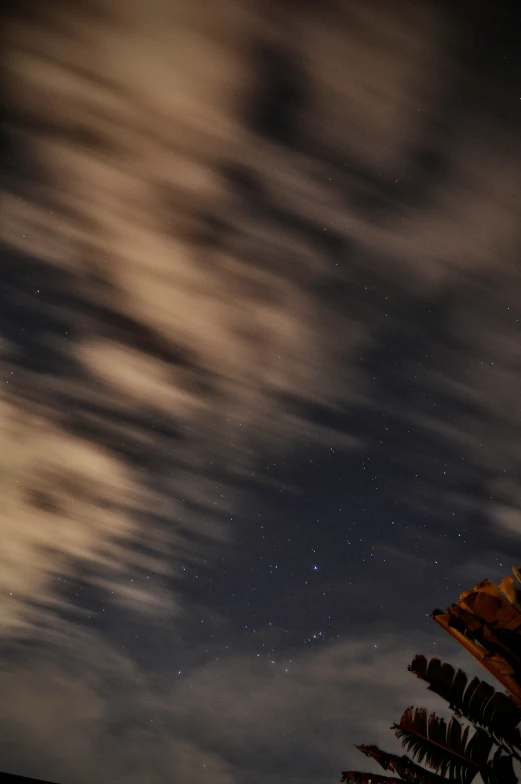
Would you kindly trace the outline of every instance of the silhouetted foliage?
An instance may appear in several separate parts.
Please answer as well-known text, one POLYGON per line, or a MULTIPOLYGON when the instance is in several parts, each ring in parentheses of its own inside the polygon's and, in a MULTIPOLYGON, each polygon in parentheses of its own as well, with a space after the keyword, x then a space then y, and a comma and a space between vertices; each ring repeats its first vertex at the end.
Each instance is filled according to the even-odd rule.
MULTIPOLYGON (((433 712, 429 714, 425 708, 408 707, 399 722, 391 727, 411 757, 390 754, 373 745, 355 747, 379 763, 385 771, 397 774, 399 779, 355 771, 343 771, 341 781, 356 784, 382 784, 399 781, 434 784, 449 780, 461 784, 471 784, 479 774, 485 784, 520 784, 514 769, 514 760, 521 761, 521 594, 512 577, 506 577, 498 586, 485 579, 471 590, 462 593, 457 601, 445 613, 437 609, 430 616, 472 654, 507 690, 508 694, 497 692, 493 687, 476 677, 469 681, 464 672, 434 657, 428 661, 422 654, 416 655, 408 670, 429 684, 428 688, 446 701, 454 715, 447 721, 433 712)), ((521 570, 513 567, 514 574, 521 583, 521 570)))

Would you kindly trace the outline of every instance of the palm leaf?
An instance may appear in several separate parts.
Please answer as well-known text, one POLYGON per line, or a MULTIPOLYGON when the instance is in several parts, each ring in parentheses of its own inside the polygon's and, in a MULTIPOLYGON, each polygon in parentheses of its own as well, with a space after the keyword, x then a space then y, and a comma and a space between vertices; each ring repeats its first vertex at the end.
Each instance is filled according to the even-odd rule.
POLYGON ((517 612, 521 614, 521 591, 516 586, 514 582, 514 577, 508 576, 501 581, 498 586, 503 594, 508 600, 517 612))
POLYGON ((470 653, 508 692, 516 704, 521 707, 521 685, 518 667, 511 662, 511 657, 506 658, 499 650, 489 630, 487 640, 483 639, 484 623, 469 612, 458 605, 453 605, 445 613, 435 609, 431 615, 432 619, 470 653))
POLYGON ((398 755, 386 752, 372 743, 371 745, 357 745, 356 748, 367 756, 378 762, 384 770, 394 773, 400 776, 401 780, 412 781, 418 784, 443 784, 444 779, 437 775, 416 764, 406 755, 398 756, 398 755))
POLYGON ((424 763, 443 777, 448 775, 451 780, 463 784, 469 784, 478 773, 486 773, 488 769, 488 758, 493 745, 492 739, 479 728, 469 737, 469 727, 463 728, 460 722, 453 718, 447 723, 433 712, 429 717, 425 708, 417 709, 410 707, 405 712, 398 725, 392 725, 397 737, 418 763, 424 763))
POLYGON ((517 726, 521 721, 521 709, 506 695, 497 691, 487 683, 474 676, 468 683, 466 674, 460 669, 456 669, 448 663, 443 663, 437 658, 432 658, 428 661, 424 655, 416 655, 408 670, 429 684, 428 689, 439 695, 449 703, 449 707, 458 717, 462 716, 470 721, 473 725, 485 729, 496 741, 515 747, 521 748, 521 735, 517 726))
POLYGON ((376 774, 353 771, 343 771, 342 774, 341 782, 346 782, 349 784, 392 784, 403 781, 403 779, 399 779, 392 777, 387 777, 376 774))
POLYGON ((513 767, 513 757, 509 754, 504 755, 502 749, 498 748, 494 755, 492 762, 490 766, 490 771, 488 775, 483 775, 483 780, 485 784, 496 784, 497 781, 501 784, 518 784, 519 781, 513 767))

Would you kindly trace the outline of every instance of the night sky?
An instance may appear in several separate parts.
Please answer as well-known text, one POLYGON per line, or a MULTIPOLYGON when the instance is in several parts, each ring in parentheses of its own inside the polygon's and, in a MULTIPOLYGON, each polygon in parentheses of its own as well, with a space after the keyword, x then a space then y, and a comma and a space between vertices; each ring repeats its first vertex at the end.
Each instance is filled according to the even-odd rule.
POLYGON ((428 618, 485 577, 497 582, 521 561, 521 80, 520 15, 513 3, 367 0, 276 2, 253 0, 106 0, 64 3, 4 4, 5 77, 2 83, 0 329, 0 770, 71 784, 203 784, 327 784, 347 769, 377 770, 352 745, 373 742, 392 752, 399 748, 389 727, 411 703, 443 711, 444 705, 406 670, 414 654, 437 655, 474 674, 473 661, 428 618))

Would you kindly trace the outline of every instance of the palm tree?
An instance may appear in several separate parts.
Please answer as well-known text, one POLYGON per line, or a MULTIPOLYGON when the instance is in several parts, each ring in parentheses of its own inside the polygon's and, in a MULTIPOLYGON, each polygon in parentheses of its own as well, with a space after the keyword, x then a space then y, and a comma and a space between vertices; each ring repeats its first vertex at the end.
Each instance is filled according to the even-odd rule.
MULTIPOLYGON (((514 702, 521 708, 521 592, 515 587, 513 577, 505 577, 498 586, 484 579, 472 589, 461 594, 457 603, 452 605, 447 611, 434 610, 431 617, 455 639, 486 669, 494 676, 509 693, 514 702)), ((513 571, 517 579, 521 582, 521 571, 513 566, 513 571)))
POLYGON ((449 703, 449 708, 457 719, 462 717, 486 733, 494 743, 507 753, 521 761, 521 733, 518 726, 521 722, 521 710, 510 697, 503 693, 495 691, 492 686, 476 677, 468 681, 466 674, 460 669, 455 669, 450 663, 443 663, 437 658, 433 657, 428 662, 422 654, 415 656, 408 670, 427 683, 429 690, 437 694, 449 703))
MULTIPOLYGON (((499 692, 476 676, 469 681, 464 672, 434 657, 429 661, 422 655, 416 655, 408 670, 429 684, 427 688, 446 700, 453 715, 448 722, 423 708, 408 707, 398 723, 391 728, 412 757, 389 754, 375 746, 356 746, 362 753, 374 759, 388 772, 398 774, 397 778, 353 771, 343 771, 341 781, 353 784, 386 784, 390 782, 405 781, 421 784, 439 784, 448 780, 462 784, 471 784, 479 773, 486 784, 519 784, 513 765, 514 760, 521 761, 521 594, 511 577, 506 577, 499 586, 485 580, 463 594, 445 613, 435 609, 431 617, 469 651, 507 690, 508 694, 499 692)), ((521 583, 521 570, 513 567, 514 574, 521 583)))

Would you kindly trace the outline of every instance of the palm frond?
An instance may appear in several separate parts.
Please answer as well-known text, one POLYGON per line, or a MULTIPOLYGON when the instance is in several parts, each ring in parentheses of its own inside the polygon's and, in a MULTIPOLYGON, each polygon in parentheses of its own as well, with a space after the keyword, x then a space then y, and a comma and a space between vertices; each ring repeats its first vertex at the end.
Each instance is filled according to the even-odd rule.
POLYGON ((395 784, 403 781, 403 779, 399 779, 392 777, 387 777, 376 774, 353 771, 343 771, 342 774, 341 782, 346 782, 349 784, 395 784))
POLYGON ((506 690, 517 705, 521 708, 521 666, 512 661, 512 657, 504 648, 500 649, 494 634, 482 620, 458 605, 453 605, 445 612, 434 610, 431 614, 431 618, 475 658, 506 690))
POLYGON ((521 590, 516 587, 513 576, 507 576, 500 582, 498 586, 503 594, 518 613, 521 613, 521 590))
POLYGON ((477 774, 488 771, 488 758, 493 745, 492 739, 479 728, 469 737, 469 727, 463 728, 460 722, 453 717, 448 724, 434 713, 427 715, 426 709, 410 707, 406 710, 399 724, 392 725, 397 737, 418 763, 422 762, 444 778, 447 774, 451 780, 463 784, 469 784, 477 774))
POLYGON ((450 663, 443 663, 437 658, 433 657, 428 661, 424 655, 416 655, 408 670, 429 684, 427 688, 446 700, 450 708, 458 717, 463 716, 475 726, 484 729, 496 740, 512 747, 521 748, 521 734, 517 726, 521 721, 521 709, 507 695, 497 691, 487 683, 474 676, 469 683, 466 674, 460 669, 455 669, 450 663))
POLYGON ((413 782, 416 784, 442 784, 446 780, 418 765, 406 755, 399 756, 380 749, 377 745, 372 744, 370 745, 356 745, 357 749, 367 756, 378 762, 384 770, 394 773, 400 776, 401 780, 413 782))
POLYGON ((497 781, 500 784, 519 784, 519 780, 513 768, 513 758, 511 754, 504 754, 502 749, 498 748, 494 755, 491 763, 489 772, 483 776, 484 784, 496 784, 497 781))

